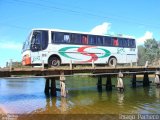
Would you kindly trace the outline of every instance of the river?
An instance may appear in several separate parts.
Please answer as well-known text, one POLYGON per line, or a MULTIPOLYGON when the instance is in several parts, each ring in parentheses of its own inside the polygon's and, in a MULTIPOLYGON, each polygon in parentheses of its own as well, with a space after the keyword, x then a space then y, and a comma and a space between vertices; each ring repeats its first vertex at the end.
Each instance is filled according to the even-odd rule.
MULTIPOLYGON (((66 82, 68 92, 66 98, 60 97, 60 93, 57 91, 57 97, 49 97, 45 96, 44 92, 45 80, 44 78, 35 78, 13 79, 4 79, 0 78, 0 107, 2 107, 10 114, 28 114, 26 115, 35 114, 53 114, 57 115, 61 114, 66 115, 73 114, 77 115, 82 114, 90 114, 94 115, 95 114, 109 115, 132 114, 160 114, 160 88, 156 88, 152 83, 150 87, 144 87, 138 84, 138 87, 134 88, 131 87, 131 77, 124 78, 125 90, 123 93, 118 92, 116 88, 109 92, 105 92, 105 86, 103 86, 102 92, 98 92, 96 86, 97 78, 92 77, 76 76, 74 77, 67 77, 66 82)), ((112 84, 116 84, 116 78, 112 78, 112 84)), ((106 78, 102 78, 104 83, 106 78)), ((57 86, 59 86, 59 81, 57 81, 57 86)), ((137 79, 142 79, 141 77, 137 79)), ((152 80, 152 78, 149 79, 152 80)))

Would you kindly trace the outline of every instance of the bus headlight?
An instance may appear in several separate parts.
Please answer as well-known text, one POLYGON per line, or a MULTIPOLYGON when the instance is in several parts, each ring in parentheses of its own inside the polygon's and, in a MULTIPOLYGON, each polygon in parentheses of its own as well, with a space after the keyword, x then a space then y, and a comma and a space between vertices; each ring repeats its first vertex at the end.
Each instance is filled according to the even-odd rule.
POLYGON ((22 61, 22 65, 30 65, 31 63, 31 57, 27 54, 28 55, 24 55, 22 61))

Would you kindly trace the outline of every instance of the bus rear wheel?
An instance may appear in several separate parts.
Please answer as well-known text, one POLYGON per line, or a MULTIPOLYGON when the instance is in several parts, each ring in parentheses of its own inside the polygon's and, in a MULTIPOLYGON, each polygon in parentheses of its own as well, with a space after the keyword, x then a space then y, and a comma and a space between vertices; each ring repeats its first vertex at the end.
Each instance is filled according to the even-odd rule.
POLYGON ((115 67, 117 64, 117 59, 115 57, 111 57, 110 59, 109 57, 108 65, 111 67, 115 67))
POLYGON ((51 67, 60 66, 61 63, 59 58, 57 57, 51 57, 50 59, 49 57, 48 66, 51 67))

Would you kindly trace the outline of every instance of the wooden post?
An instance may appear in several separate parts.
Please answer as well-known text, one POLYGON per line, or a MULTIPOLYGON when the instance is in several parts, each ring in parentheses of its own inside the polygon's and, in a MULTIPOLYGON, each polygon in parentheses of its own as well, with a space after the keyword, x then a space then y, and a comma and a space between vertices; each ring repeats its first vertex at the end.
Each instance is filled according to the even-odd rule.
POLYGON ((148 61, 146 61, 145 66, 146 69, 148 66, 148 61))
POLYGON ((55 78, 53 78, 49 79, 51 80, 51 96, 56 96, 57 95, 56 92, 56 82, 55 78))
POLYGON ((144 87, 149 86, 150 82, 149 84, 149 80, 148 73, 144 73, 143 81, 143 85, 144 87))
POLYGON ((97 85, 98 92, 102 92, 102 76, 98 76, 98 80, 97 85))
POLYGON ((133 64, 131 59, 130 66, 133 67, 133 64))
POLYGON ((12 71, 12 59, 10 59, 10 71, 12 71))
POLYGON ((42 70, 44 70, 44 60, 42 60, 42 70))
POLYGON ((64 74, 63 70, 60 74, 61 74, 60 77, 60 83, 61 95, 62 97, 66 97, 66 92, 65 81, 66 79, 64 75, 64 74))
POLYGON ((107 75, 106 85, 106 89, 107 91, 111 91, 112 90, 112 86, 111 75, 107 75))
POLYGON ((72 70, 73 69, 72 60, 70 60, 70 70, 72 70))
POLYGON ((50 85, 49 81, 50 83, 49 78, 46 78, 45 89, 45 91, 44 91, 46 95, 49 95, 49 90, 50 85))
POLYGON ((154 83, 155 83, 157 88, 160 87, 160 71, 156 71, 155 76, 154 83))
POLYGON ((123 76, 122 72, 119 72, 117 79, 117 87, 120 92, 123 92, 124 91, 124 87, 123 78, 122 80, 123 76))
POLYGON ((132 77, 132 87, 136 87, 136 74, 133 74, 132 77))
POLYGON ((95 66, 94 61, 92 59, 92 67, 94 70, 95 66))

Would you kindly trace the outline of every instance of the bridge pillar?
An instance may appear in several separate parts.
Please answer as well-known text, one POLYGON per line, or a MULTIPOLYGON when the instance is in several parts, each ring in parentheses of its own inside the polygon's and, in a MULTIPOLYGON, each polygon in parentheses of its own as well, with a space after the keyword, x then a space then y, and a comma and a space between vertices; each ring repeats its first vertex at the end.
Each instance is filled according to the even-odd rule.
POLYGON ((61 73, 60 78, 60 83, 61 95, 62 97, 66 97, 66 90, 65 81, 66 79, 64 75, 64 72, 61 71, 60 75, 61 73))
POLYGON ((112 90, 112 86, 111 75, 107 75, 106 86, 106 91, 111 91, 112 90))
POLYGON ((45 89, 45 91, 44 91, 46 95, 56 96, 56 83, 55 78, 46 78, 45 89))
POLYGON ((120 92, 123 92, 124 90, 124 85, 123 81, 122 77, 123 79, 123 75, 120 71, 117 78, 117 87, 120 92))
POLYGON ((49 95, 49 91, 50 87, 49 89, 50 85, 50 79, 48 78, 46 78, 45 89, 44 91, 46 95, 49 95))
POLYGON ((56 91, 56 82, 55 78, 51 78, 50 81, 51 79, 51 96, 57 96, 56 91))
POLYGON ((136 74, 133 74, 132 79, 132 87, 134 87, 135 89, 136 85, 136 74))
POLYGON ((156 85, 157 88, 160 87, 160 71, 156 71, 155 76, 155 80, 153 81, 156 85))
POLYGON ((98 80, 97 85, 98 92, 102 92, 102 76, 98 76, 98 80))
POLYGON ((149 81, 148 73, 144 73, 143 81, 143 85, 144 87, 149 86, 150 82, 149 81))

